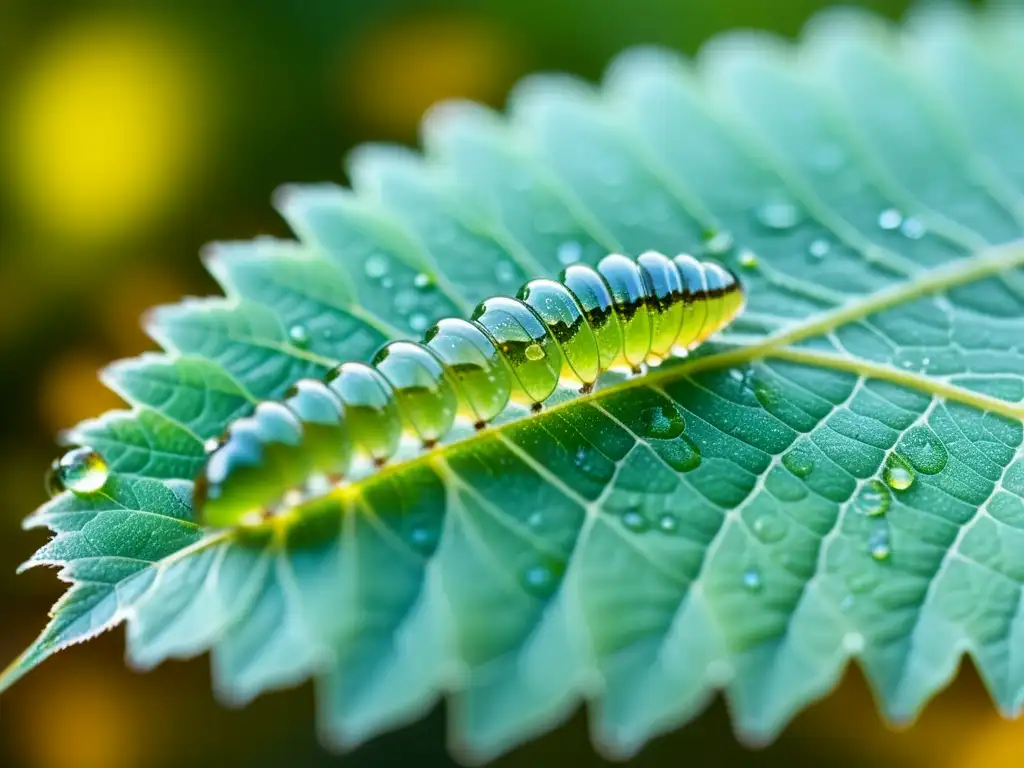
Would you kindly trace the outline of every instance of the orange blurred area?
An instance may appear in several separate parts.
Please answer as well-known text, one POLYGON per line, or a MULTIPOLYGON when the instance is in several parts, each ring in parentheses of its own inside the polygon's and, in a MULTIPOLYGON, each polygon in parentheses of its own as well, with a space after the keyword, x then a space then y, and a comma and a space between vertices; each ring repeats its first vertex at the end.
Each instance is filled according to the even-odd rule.
POLYGON ((435 16, 414 16, 408 19, 372 26, 341 59, 342 94, 346 97, 338 106, 383 137, 406 137, 412 135, 425 111, 440 100, 462 98, 491 103, 499 101, 519 73, 521 54, 508 31, 483 18, 464 15, 440 14, 435 16))
MULTIPOLYGON (((252 0, 237 5, 188 0, 84 3, 8 0, 0 5, 0 366, 4 414, 0 422, 0 525, 0 664, 7 664, 42 627, 57 584, 52 573, 13 574, 41 540, 40 532, 19 533, 15 526, 43 500, 42 479, 59 431, 124 404, 98 382, 97 371, 115 358, 135 355, 154 346, 140 329, 139 316, 149 307, 214 290, 197 257, 204 242, 286 233, 269 202, 274 187, 287 182, 341 180, 342 156, 358 142, 379 139, 412 141, 422 113, 438 100, 462 97, 499 105, 516 79, 528 70, 560 69, 595 78, 612 53, 635 43, 662 42, 691 51, 721 27, 771 20, 782 32, 795 30, 825 0, 727 0, 714 4, 652 0, 494 0, 488 3, 415 0, 361 3, 344 0, 252 0)), ((142 676, 124 668, 122 631, 65 652, 25 678, 0 700, 0 765, 20 768, 159 768, 163 766, 447 766, 444 710, 339 759, 318 747, 310 687, 267 695, 242 711, 220 707, 211 692, 208 659, 169 664, 142 676)), ((1024 765, 1024 724, 999 717, 973 669, 968 667, 911 728, 897 732, 883 725, 860 672, 850 672, 835 695, 799 716, 776 744, 753 752, 735 742, 721 701, 689 726, 651 743, 634 765, 883 766, 898 768, 974 768, 1024 765)), ((497 766, 608 765, 591 749, 583 714, 565 726, 508 755, 497 766)), ((871 5, 895 15, 906 3, 882 0, 871 5)))

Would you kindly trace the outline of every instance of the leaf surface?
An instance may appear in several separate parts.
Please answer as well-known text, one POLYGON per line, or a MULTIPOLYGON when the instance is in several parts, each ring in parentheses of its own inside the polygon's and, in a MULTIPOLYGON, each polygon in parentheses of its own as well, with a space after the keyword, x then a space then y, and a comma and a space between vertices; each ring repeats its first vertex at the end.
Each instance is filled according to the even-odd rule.
POLYGON ((129 660, 140 668, 210 650, 217 695, 234 703, 314 676, 324 741, 349 747, 414 716, 449 694, 454 747, 475 760, 496 755, 590 702, 595 742, 612 755, 631 755, 651 736, 691 719, 718 689, 728 696, 739 734, 752 741, 771 739, 802 706, 830 691, 851 657, 862 665, 887 718, 907 721, 953 676, 964 651, 972 655, 1000 710, 1016 716, 1024 699, 1024 622, 1020 612, 1024 559, 1024 352, 1024 143, 1024 17, 994 10, 979 16, 947 10, 919 13, 898 30, 860 13, 819 16, 795 47, 765 36, 733 35, 709 43, 695 66, 665 51, 629 51, 613 65, 601 89, 564 77, 529 78, 514 92, 507 119, 473 104, 446 104, 424 122, 425 156, 389 147, 363 147, 350 158, 353 191, 329 185, 288 187, 277 203, 300 240, 216 244, 206 262, 228 296, 157 309, 148 325, 167 353, 114 364, 104 378, 134 408, 79 425, 70 435, 103 451, 114 474, 100 495, 57 497, 28 519, 56 534, 26 565, 56 564, 71 586, 40 639, 6 671, 4 687, 59 649, 126 620, 129 660), (203 457, 202 443, 255 404, 344 360, 365 360, 387 338, 417 337, 429 324, 575 261, 594 263, 609 250, 635 254, 651 249, 717 259, 739 271, 749 294, 746 314, 701 353, 632 379, 610 377, 589 397, 562 397, 547 408, 397 463, 342 492, 253 532, 204 532, 192 521, 190 480, 203 457))

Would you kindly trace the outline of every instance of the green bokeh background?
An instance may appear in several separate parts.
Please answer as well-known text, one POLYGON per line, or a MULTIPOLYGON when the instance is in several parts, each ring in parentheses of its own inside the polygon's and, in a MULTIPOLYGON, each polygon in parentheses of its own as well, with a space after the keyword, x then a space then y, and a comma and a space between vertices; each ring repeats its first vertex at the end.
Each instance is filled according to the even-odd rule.
MULTIPOLYGON (((63 590, 51 572, 13 573, 44 535, 19 531, 19 521, 44 500, 42 478, 59 430, 118 404, 95 380, 98 366, 153 348, 138 328, 138 317, 149 305, 216 291, 197 255, 208 240, 288 234, 268 202, 275 187, 284 182, 345 180, 341 159, 348 148, 367 139, 416 143, 417 118, 430 103, 445 97, 470 97, 500 107, 511 85, 526 72, 557 69, 596 79, 615 52, 637 43, 659 43, 692 53, 715 32, 736 27, 764 28, 793 37, 813 11, 830 4, 816 0, 495 0, 484 2, 312 0, 172 0, 137 2, 8 0, 0 6, 0 371, 0 483, 0 663, 11 659, 41 629, 47 610, 63 590)), ((444 747, 444 709, 339 759, 316 746, 311 687, 264 696, 242 712, 221 708, 211 696, 206 659, 169 664, 142 676, 123 667, 120 630, 58 656, 16 686, 0 703, 0 765, 46 768, 131 768, 136 766, 451 765, 444 747)), ((911 730, 897 735, 880 724, 861 676, 853 671, 835 696, 801 715, 774 746, 750 752, 731 737, 725 703, 718 701, 697 722, 650 745, 635 764, 974 766, 1024 765, 1024 726, 999 720, 973 671, 968 669, 911 730)), ((502 766, 598 765, 582 716, 498 761, 502 766)), ((907 3, 877 0, 858 4, 896 19, 907 3)))

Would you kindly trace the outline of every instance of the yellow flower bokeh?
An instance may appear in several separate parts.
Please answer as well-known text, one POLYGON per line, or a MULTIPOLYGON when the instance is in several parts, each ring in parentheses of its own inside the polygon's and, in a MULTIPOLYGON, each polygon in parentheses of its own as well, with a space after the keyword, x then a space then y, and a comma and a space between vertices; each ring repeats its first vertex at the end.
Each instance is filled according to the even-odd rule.
POLYGON ((136 233, 166 211, 186 186, 201 160, 205 99, 202 70, 193 47, 167 28, 136 20, 101 19, 72 25, 54 34, 23 67, 4 117, 4 151, 9 169, 10 194, 23 222, 36 238, 49 238, 100 246, 136 233))

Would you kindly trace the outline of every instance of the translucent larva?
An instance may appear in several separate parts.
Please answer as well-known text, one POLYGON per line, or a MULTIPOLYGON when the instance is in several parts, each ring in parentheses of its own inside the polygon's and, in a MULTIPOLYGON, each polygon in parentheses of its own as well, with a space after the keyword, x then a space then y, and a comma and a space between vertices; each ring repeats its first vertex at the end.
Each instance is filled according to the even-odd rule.
POLYGON ((526 283, 514 298, 499 296, 480 303, 469 320, 446 318, 427 330, 422 343, 394 340, 380 349, 369 364, 346 361, 321 380, 301 380, 279 402, 260 402, 252 415, 233 421, 209 455, 196 481, 195 505, 202 521, 211 526, 228 526, 261 519, 294 500, 314 498, 343 483, 354 467, 379 468, 396 454, 405 434, 429 449, 450 434, 460 417, 481 430, 514 401, 537 409, 562 384, 590 392, 602 373, 614 369, 636 372, 669 356, 685 354, 730 323, 745 307, 743 288, 729 269, 682 254, 673 259, 650 251, 634 259, 609 254, 593 268, 576 264, 567 268, 557 280, 539 279, 526 283))

